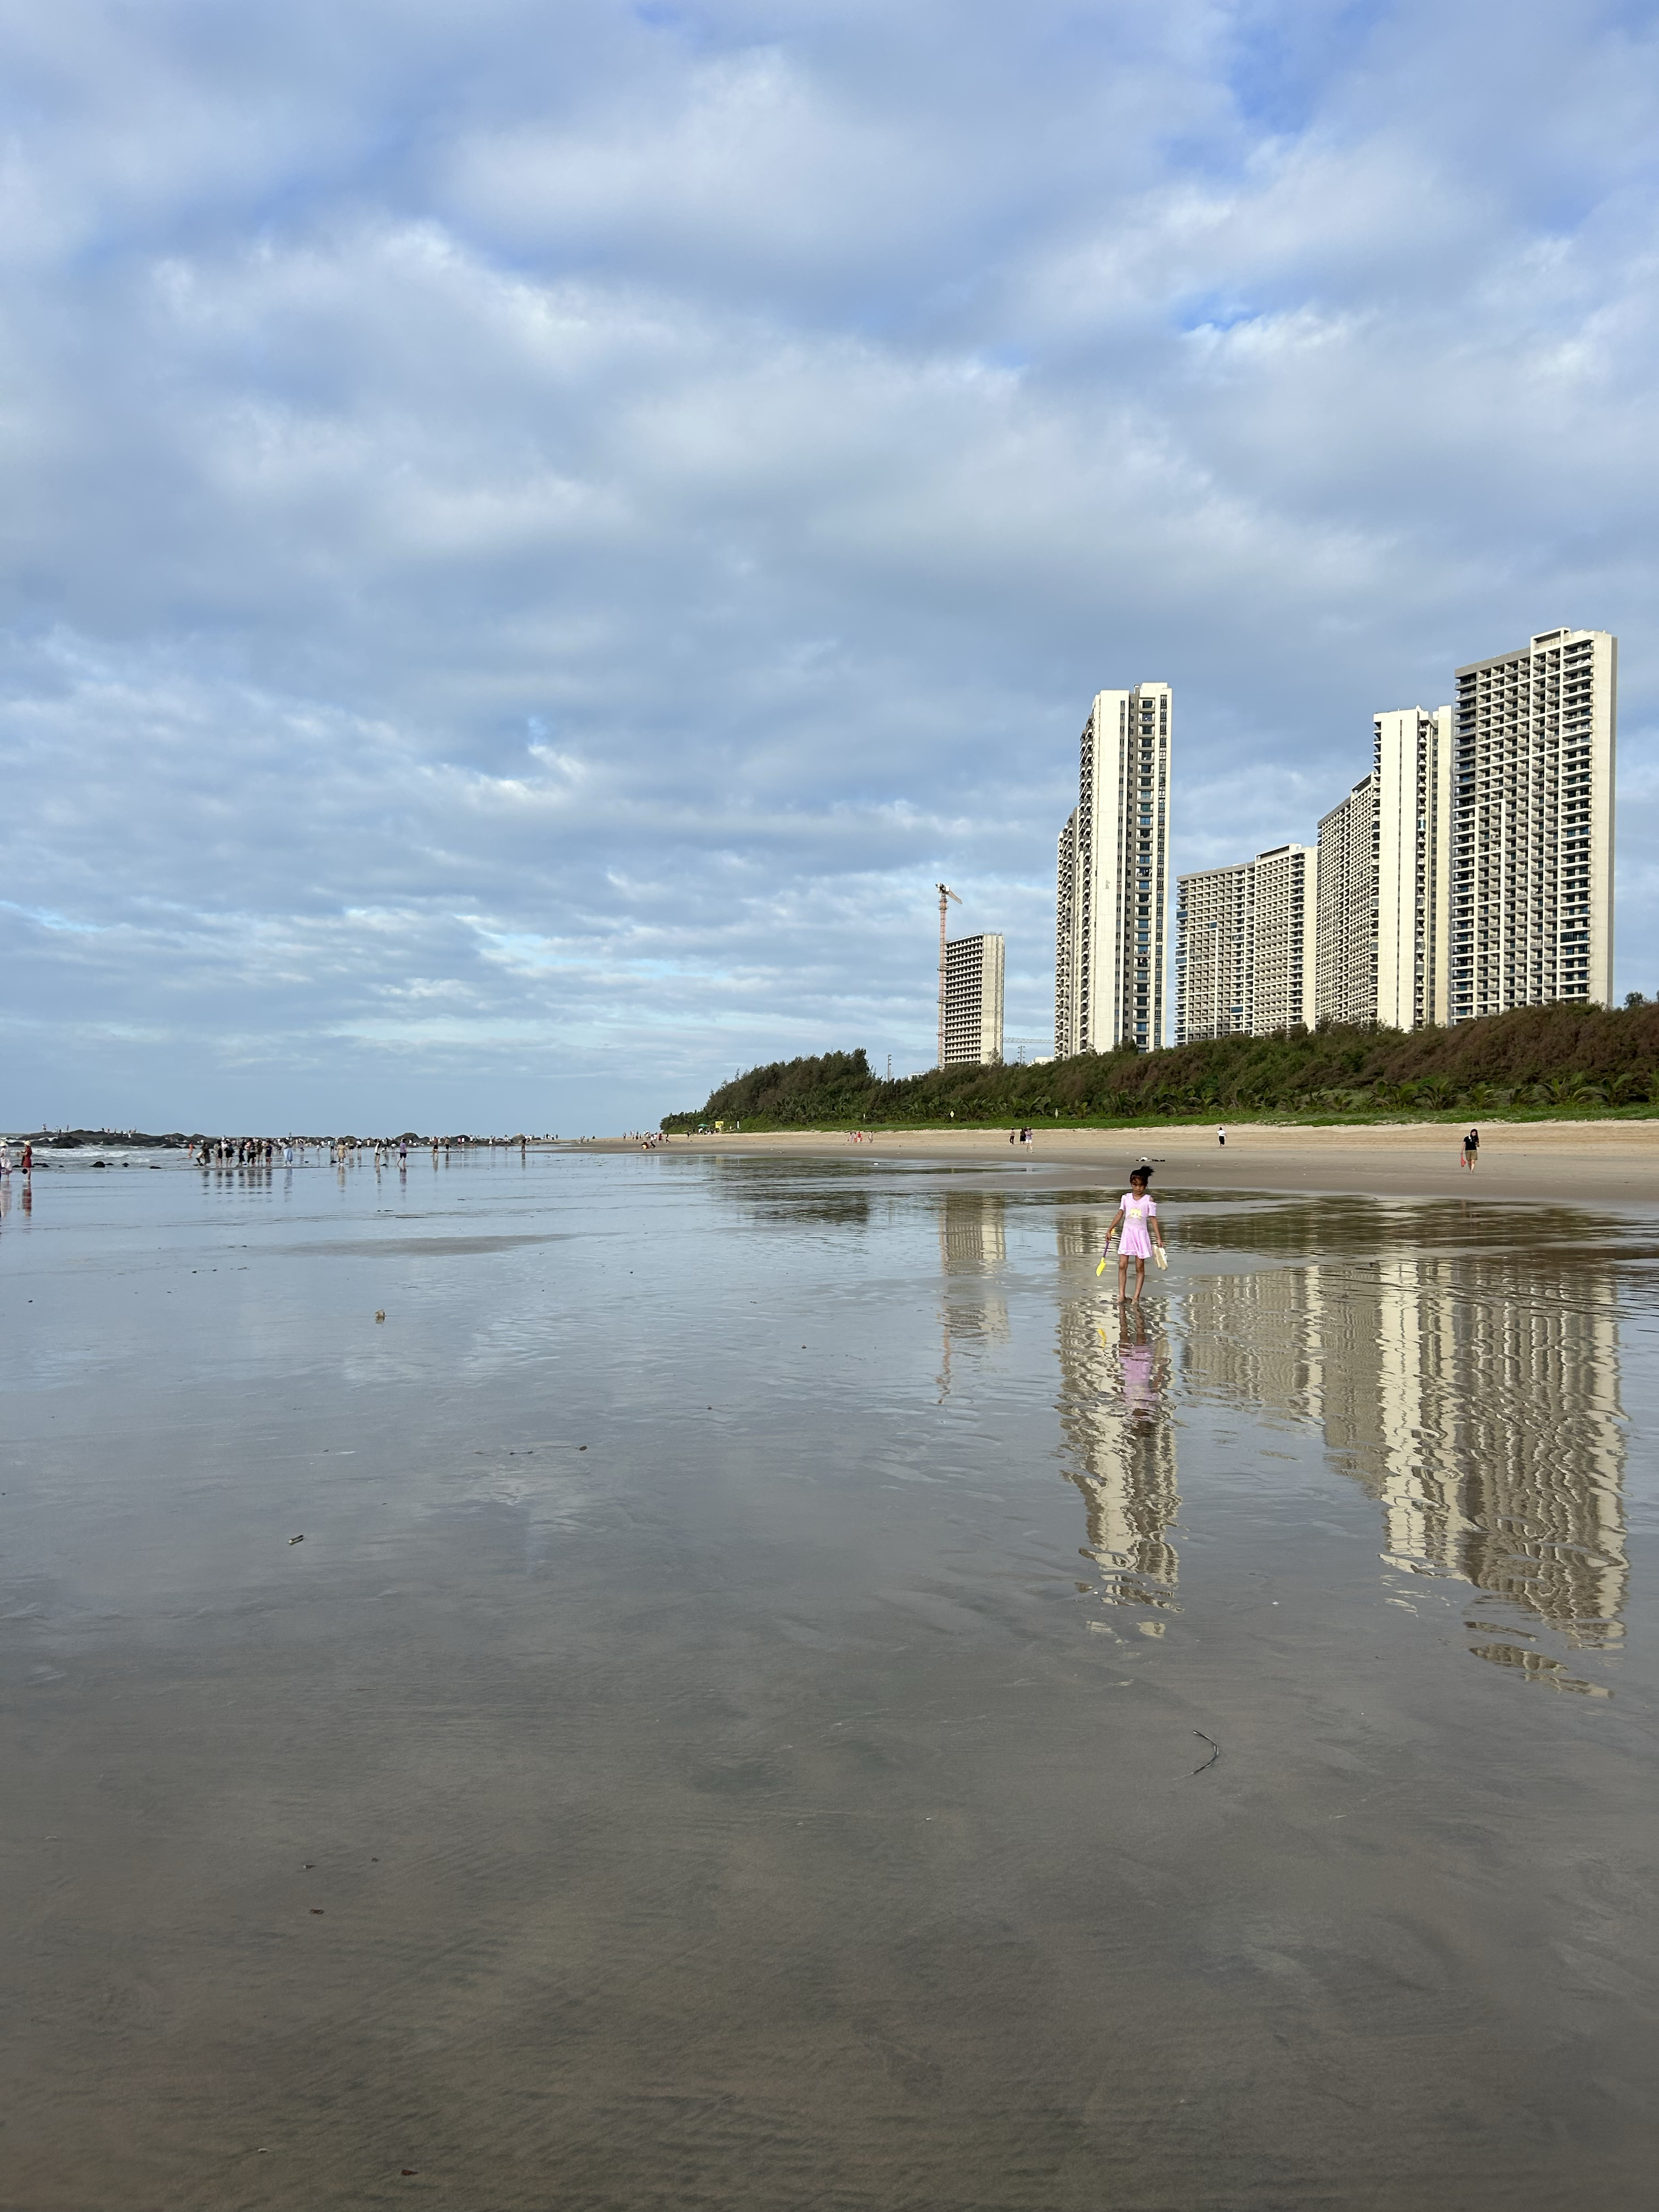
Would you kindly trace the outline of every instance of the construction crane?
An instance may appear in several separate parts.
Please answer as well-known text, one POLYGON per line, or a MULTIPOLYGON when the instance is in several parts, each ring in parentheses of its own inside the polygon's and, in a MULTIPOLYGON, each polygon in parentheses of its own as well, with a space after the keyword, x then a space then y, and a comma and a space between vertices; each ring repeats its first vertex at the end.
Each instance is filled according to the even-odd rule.
POLYGON ((953 900, 961 904, 960 896, 941 882, 935 886, 939 894, 939 995, 938 1010, 938 1066, 942 1069, 945 1063, 945 1036, 948 902, 953 900))

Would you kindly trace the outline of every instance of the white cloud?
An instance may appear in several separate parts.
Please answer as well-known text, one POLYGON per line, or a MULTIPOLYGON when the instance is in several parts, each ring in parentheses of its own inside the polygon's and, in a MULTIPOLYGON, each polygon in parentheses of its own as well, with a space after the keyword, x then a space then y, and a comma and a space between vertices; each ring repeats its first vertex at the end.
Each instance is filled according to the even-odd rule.
POLYGON ((1564 619, 1619 629, 1625 687, 1621 944, 1652 933, 1650 514, 1655 493, 1651 39, 1584 1, 1510 13, 1496 43, 1489 9, 1112 5, 699 7, 657 23, 604 3, 295 6, 0 4, 13 70, 0 118, 0 236, 13 312, 0 366, 4 637, 0 642, 0 957, 33 1089, 0 1097, 0 1118, 478 1123, 650 1119, 741 1059, 857 1042, 918 1065, 932 1036, 930 884, 942 868, 1010 938, 1010 1029, 1036 1035, 1047 1019, 1050 867, 1089 692, 1153 674, 1176 684, 1185 863, 1302 835, 1361 769, 1376 706, 1443 698, 1452 665, 1564 619))

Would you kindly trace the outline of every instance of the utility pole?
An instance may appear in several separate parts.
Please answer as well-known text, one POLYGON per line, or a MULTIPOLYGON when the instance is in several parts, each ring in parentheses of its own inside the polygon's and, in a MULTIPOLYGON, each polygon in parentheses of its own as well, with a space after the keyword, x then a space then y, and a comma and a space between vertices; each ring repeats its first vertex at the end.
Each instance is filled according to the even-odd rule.
POLYGON ((945 1020, 947 952, 947 924, 948 902, 962 902, 957 895, 941 881, 935 886, 939 894, 939 926, 938 1000, 938 1066, 942 1070, 945 1063, 945 1020))

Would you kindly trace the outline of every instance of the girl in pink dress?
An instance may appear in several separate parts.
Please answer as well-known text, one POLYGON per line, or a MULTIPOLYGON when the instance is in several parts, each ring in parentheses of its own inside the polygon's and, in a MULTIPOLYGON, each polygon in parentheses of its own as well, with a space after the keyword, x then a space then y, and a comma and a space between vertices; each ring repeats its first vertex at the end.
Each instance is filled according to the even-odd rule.
POLYGON ((1136 1263, 1135 1303, 1139 1304, 1144 1285, 1146 1261, 1152 1252, 1153 1237, 1161 1249, 1164 1240, 1156 1217, 1156 1205, 1149 1194, 1151 1169, 1139 1166, 1130 1173, 1130 1190, 1124 1194, 1108 1234, 1106 1252, 1109 1253, 1111 1240, 1122 1229, 1118 1262, 1119 1297, 1121 1304, 1127 1295, 1127 1267, 1131 1257, 1136 1263))

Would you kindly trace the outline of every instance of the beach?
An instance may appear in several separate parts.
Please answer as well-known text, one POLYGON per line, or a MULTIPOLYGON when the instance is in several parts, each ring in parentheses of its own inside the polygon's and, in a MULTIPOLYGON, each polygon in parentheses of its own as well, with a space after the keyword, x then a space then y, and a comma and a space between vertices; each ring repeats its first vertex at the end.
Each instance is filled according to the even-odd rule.
POLYGON ((1031 1146, 1009 1146, 1007 1129, 878 1131, 854 1147, 845 1132, 782 1132, 672 1138, 671 1147, 811 1158, 866 1151, 922 1158, 1024 1162, 1102 1171, 1112 1181, 1145 1157, 1164 1172, 1221 1189, 1263 1188, 1420 1196, 1475 1188, 1494 1196, 1544 1199, 1574 1193, 1595 1200, 1644 1204, 1659 1201, 1659 1121, 1482 1123, 1478 1167, 1472 1176, 1464 1167, 1461 1144, 1466 1124, 1386 1123, 1363 1127, 1304 1127, 1250 1122, 1228 1125, 1225 1147, 1218 1144, 1215 1126, 1060 1130, 1036 1124, 1031 1146))
POLYGON ((54 1169, 0 1212, 0 1754, 5 1761, 3 2206, 24 2212, 304 2212, 416 2201, 496 2212, 684 2206, 1291 2212, 1638 2212, 1652 2193, 1654 1734, 1659 1717, 1659 1206, 1454 1182, 1427 1195, 1284 1188, 1248 1128, 1225 1168, 1153 1139, 1171 1266, 1126 1313, 1096 1269, 1131 1141, 1011 1160, 987 1138, 680 1144, 649 1155, 592 1147, 296 1170, 54 1169))

